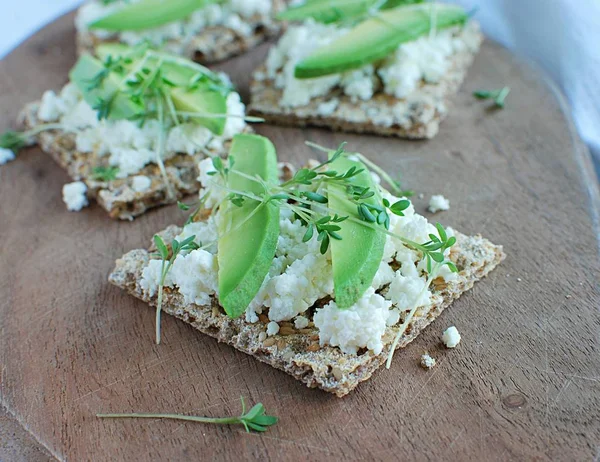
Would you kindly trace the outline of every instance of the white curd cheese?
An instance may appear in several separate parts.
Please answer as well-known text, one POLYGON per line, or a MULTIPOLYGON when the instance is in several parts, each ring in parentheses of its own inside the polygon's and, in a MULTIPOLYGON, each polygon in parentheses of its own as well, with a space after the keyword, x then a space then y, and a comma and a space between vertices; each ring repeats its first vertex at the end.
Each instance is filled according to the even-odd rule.
POLYGON ((85 183, 81 181, 77 181, 71 183, 65 184, 62 189, 62 193, 63 201, 66 205, 69 211, 79 211, 83 208, 89 205, 88 200, 86 195, 87 187, 85 183))
POLYGON ((152 182, 150 178, 144 175, 137 175, 132 178, 132 189, 137 192, 144 192, 148 190, 151 186, 152 182))
POLYGON ((173 264, 171 271, 172 281, 182 295, 186 304, 194 303, 198 305, 210 305, 210 296, 215 294, 218 289, 218 283, 217 279, 218 269, 217 260, 216 256, 202 249, 198 249, 192 251, 186 255, 178 255, 173 264))
POLYGON ((218 233, 216 221, 214 216, 210 216, 207 220, 203 221, 193 222, 185 225, 181 233, 176 238, 180 243, 191 236, 195 236, 194 240, 197 245, 202 247, 206 246, 205 250, 213 254, 217 254, 217 243, 218 233))
MULTIPOLYGON (((151 297, 157 294, 158 288, 160 283, 162 272, 162 260, 154 259, 149 261, 142 271, 142 277, 139 283, 143 293, 151 297)), ((171 272, 167 272, 163 286, 168 287, 173 287, 173 282, 171 272)))
POLYGON ((451 326, 444 331, 442 335, 442 341, 447 348, 454 348, 460 343, 461 337, 456 327, 455 326, 451 326))
POLYGON ((319 337, 321 346, 328 344, 332 346, 337 346, 345 353, 356 354, 360 348, 366 347, 376 355, 380 354, 383 348, 382 337, 386 329, 391 303, 375 292, 373 288, 369 288, 363 296, 352 307, 345 309, 338 308, 334 300, 322 308, 317 310, 314 316, 314 322, 319 331, 319 337))
POLYGON ((15 159, 15 154, 12 150, 4 148, 0 148, 0 165, 3 165, 15 159))
POLYGON ((450 201, 442 195, 433 195, 429 201, 428 210, 433 213, 437 213, 439 211, 445 211, 449 210, 450 206, 450 201))
POLYGON ((277 334, 279 331, 280 327, 278 324, 278 323, 272 321, 267 324, 267 329, 266 331, 268 336, 272 336, 277 334))
POLYGON ((434 367, 436 364, 436 360, 428 354, 422 354, 420 363, 422 367, 426 369, 430 369, 434 367))
POLYGON ((297 316, 294 320, 294 327, 297 329, 303 329, 309 326, 309 319, 303 316, 297 316))

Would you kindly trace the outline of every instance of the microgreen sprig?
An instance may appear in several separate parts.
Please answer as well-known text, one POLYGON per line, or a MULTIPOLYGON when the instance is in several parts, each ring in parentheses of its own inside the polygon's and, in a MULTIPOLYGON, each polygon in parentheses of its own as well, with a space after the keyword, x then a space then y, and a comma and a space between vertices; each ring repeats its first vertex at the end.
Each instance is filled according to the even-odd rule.
POLYGON ((492 99, 496 107, 501 108, 505 108, 505 100, 510 92, 510 88, 506 86, 502 88, 494 90, 479 90, 474 92, 472 95, 479 99, 492 99))
POLYGON ((8 130, 0 135, 0 148, 9 149, 16 153, 21 149, 31 144, 32 142, 32 137, 44 131, 57 130, 71 131, 73 130, 58 123, 52 123, 50 124, 41 124, 30 130, 20 132, 18 131, 8 130))
POLYGON ((172 414, 137 413, 97 414, 96 416, 100 418, 149 418, 170 419, 224 425, 242 425, 247 432, 253 431, 260 432, 264 432, 270 427, 274 425, 278 422, 278 417, 267 415, 263 404, 259 403, 254 406, 247 412, 244 397, 241 397, 242 409, 241 415, 228 417, 218 418, 172 414))
POLYGON ((156 314, 156 343, 160 345, 161 334, 160 323, 163 298, 163 290, 167 275, 178 255, 182 252, 195 250, 201 247, 195 241, 195 234, 180 242, 176 239, 173 239, 171 245, 171 252, 161 236, 157 234, 153 239, 158 251, 158 255, 162 260, 159 284, 158 285, 158 292, 156 314))

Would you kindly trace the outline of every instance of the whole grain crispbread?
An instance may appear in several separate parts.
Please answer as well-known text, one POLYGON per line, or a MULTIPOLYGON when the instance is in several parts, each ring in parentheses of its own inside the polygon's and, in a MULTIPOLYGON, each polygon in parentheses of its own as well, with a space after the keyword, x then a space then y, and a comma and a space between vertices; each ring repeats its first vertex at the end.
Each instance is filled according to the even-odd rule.
MULTIPOLYGON (((234 320, 227 316, 214 296, 210 307, 183 303, 183 298, 178 292, 165 288, 163 303, 164 311, 184 321, 200 331, 291 375, 311 388, 318 388, 342 397, 350 392, 361 382, 369 379, 374 372, 385 363, 398 327, 388 327, 383 339, 385 346, 381 354, 375 355, 369 351, 352 354, 343 353, 338 347, 319 346, 318 331, 311 322, 306 329, 295 329, 292 323, 282 321, 278 335, 266 337, 267 316, 261 315, 258 323, 247 323, 243 316, 234 320)), ((498 265, 505 257, 501 246, 495 245, 478 235, 471 237, 456 233, 457 243, 452 249, 450 256, 460 270, 457 280, 432 285, 433 298, 430 305, 420 308, 402 336, 397 348, 405 347, 448 306, 498 265)), ((151 258, 150 252, 155 249, 151 246, 150 250, 140 249, 131 251, 116 262, 116 266, 108 278, 110 282, 151 305, 156 307, 156 297, 148 297, 141 289, 142 270, 151 258)), ((170 241, 182 231, 179 227, 171 226, 161 233, 165 241, 170 241)))
MULTIPOLYGON (((182 56, 204 64, 209 64, 228 59, 246 52, 280 33, 283 24, 274 19, 274 14, 284 8, 284 0, 272 0, 273 6, 273 16, 268 18, 263 15, 257 14, 247 20, 252 31, 251 35, 245 35, 231 28, 223 26, 211 26, 204 29, 197 35, 189 39, 183 36, 167 41, 163 47, 168 50, 179 48, 184 49, 182 56)), ((110 37, 106 39, 102 39, 94 35, 87 30, 78 30, 76 36, 77 54, 93 53, 94 48, 103 43, 109 43, 117 41, 115 37, 110 37)))
MULTIPOLYGON (((324 127, 336 131, 372 134, 412 139, 431 139, 438 133, 440 124, 447 114, 453 98, 464 80, 468 70, 474 59, 476 52, 466 47, 454 54, 449 69, 439 82, 434 84, 424 82, 406 98, 400 99, 378 90, 369 101, 356 100, 346 94, 337 86, 325 96, 313 98, 308 104, 297 107, 285 107, 280 104, 283 93, 282 89, 276 88, 274 80, 268 78, 265 64, 255 71, 250 87, 251 93, 250 113, 264 118, 269 122, 282 125, 301 127, 310 126, 324 127), (322 105, 329 105, 333 100, 338 102, 334 110, 322 111, 322 105)), ((479 47, 484 38, 477 28, 474 32, 479 47)))
MULTIPOLYGON (((83 181, 86 185, 88 198, 96 200, 109 214, 111 218, 130 220, 152 208, 173 203, 187 195, 197 193, 201 186, 197 179, 199 174, 198 163, 208 155, 215 156, 224 156, 229 152, 230 141, 224 143, 222 148, 199 151, 192 155, 178 154, 164 162, 172 193, 170 194, 157 164, 150 164, 134 175, 109 181, 94 180, 93 171, 95 167, 108 166, 108 156, 101 157, 93 154, 77 152, 75 134, 59 130, 50 130, 36 135, 35 140, 42 150, 47 153, 63 168, 74 181, 83 181), (142 192, 135 191, 132 187, 133 177, 137 175, 144 175, 152 179, 150 188, 142 192)), ((27 104, 19 116, 19 122, 25 130, 33 128, 40 123, 37 117, 39 102, 27 104)), ((246 127, 245 132, 252 132, 251 127, 246 127)))

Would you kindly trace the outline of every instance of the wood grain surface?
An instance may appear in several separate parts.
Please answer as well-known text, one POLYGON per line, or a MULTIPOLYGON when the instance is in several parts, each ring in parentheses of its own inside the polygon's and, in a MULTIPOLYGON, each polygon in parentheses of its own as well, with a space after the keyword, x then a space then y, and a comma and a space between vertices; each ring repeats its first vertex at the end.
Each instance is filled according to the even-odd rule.
MULTIPOLYGON (((78 213, 68 213, 61 200, 61 186, 69 180, 63 171, 35 147, 24 151, 16 161, 0 168, 0 395, 2 402, 0 459, 5 460, 194 460, 593 460, 600 453, 600 390, 599 195, 588 154, 574 131, 562 98, 538 71, 494 44, 486 43, 438 137, 428 143, 263 126, 257 130, 273 139, 281 158, 298 162, 315 155, 302 145, 306 138, 332 147, 345 140, 350 148, 364 153, 393 173, 401 170, 405 185, 425 195, 415 199, 417 210, 423 214, 430 194, 441 193, 451 200, 451 210, 434 217, 468 234, 480 232, 505 248, 508 257, 502 266, 452 306, 415 342, 396 356, 392 369, 380 371, 344 400, 307 388, 285 375, 205 336, 169 316, 163 319, 163 344, 154 345, 154 312, 105 281, 115 259, 127 250, 147 244, 155 231, 185 219, 177 207, 161 208, 130 223, 111 221, 97 205, 78 213), (282 421, 264 435, 246 434, 242 429, 167 421, 99 420, 96 412, 171 412, 219 415, 239 412, 239 395, 253 403, 260 401, 282 421), (513 87, 504 111, 491 110, 470 96, 475 89, 506 85, 513 87), (463 340, 455 351, 440 348, 440 333, 450 325, 457 325, 463 340), (425 349, 438 359, 438 365, 429 373, 418 366, 418 358, 425 349)), ((39 97, 45 89, 61 87, 75 58, 72 16, 66 16, 37 34, 0 63, 0 131, 11 126, 22 104, 39 97)), ((218 67, 228 70, 246 98, 250 71, 265 58, 265 47, 218 67)))

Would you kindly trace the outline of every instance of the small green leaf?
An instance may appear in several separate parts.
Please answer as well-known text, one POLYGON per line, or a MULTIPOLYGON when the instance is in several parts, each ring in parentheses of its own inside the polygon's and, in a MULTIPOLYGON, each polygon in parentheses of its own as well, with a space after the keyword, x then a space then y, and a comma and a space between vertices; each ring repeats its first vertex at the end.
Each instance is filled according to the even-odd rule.
POLYGON ((184 211, 188 211, 190 208, 190 206, 180 201, 177 201, 177 205, 180 210, 184 211))
POLYGON ((436 228, 442 241, 446 241, 447 239, 447 235, 445 229, 439 222, 435 224, 435 226, 436 228))
POLYGON ((446 264, 450 269, 452 272, 457 273, 458 273, 458 270, 456 266, 453 262, 449 261, 447 261, 446 264))
POLYGON ((374 223, 376 222, 376 218, 365 204, 360 204, 359 208, 363 216, 365 221, 369 222, 374 223))
POLYGON ((314 226, 311 224, 310 224, 307 229, 303 237, 302 242, 307 242, 312 239, 312 238, 314 234, 314 226))
POLYGON ((0 137, 0 148, 9 149, 13 151, 17 151, 21 148, 26 146, 26 141, 23 136, 23 134, 15 131, 5 131, 0 137))
POLYGON ((310 200, 323 204, 326 204, 328 201, 327 197, 324 196, 320 194, 308 191, 303 193, 304 196, 310 200))
POLYGON ((161 236, 157 235, 154 235, 154 241, 160 255, 163 260, 167 260, 169 252, 168 249, 161 236))
POLYGON ((252 407, 248 413, 243 416, 244 418, 248 420, 252 420, 256 417, 260 415, 264 415, 265 409, 262 403, 257 403, 256 405, 252 407))
POLYGON ((395 214, 400 216, 404 216, 403 211, 407 209, 410 205, 411 204, 409 200, 403 199, 393 204, 389 207, 390 211, 395 214))
POLYGON ((321 254, 325 254, 326 253, 329 246, 330 241, 328 233, 327 235, 326 233, 321 242, 320 250, 321 254))
POLYGON ((437 262, 437 263, 441 263, 444 261, 444 257, 443 253, 437 252, 433 252, 429 254, 433 260, 437 262))

